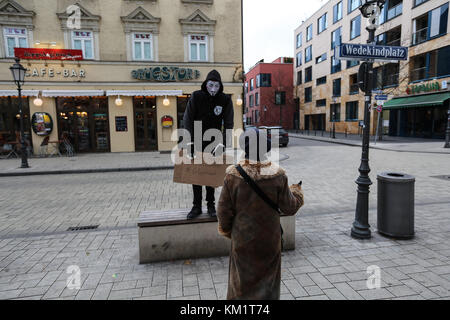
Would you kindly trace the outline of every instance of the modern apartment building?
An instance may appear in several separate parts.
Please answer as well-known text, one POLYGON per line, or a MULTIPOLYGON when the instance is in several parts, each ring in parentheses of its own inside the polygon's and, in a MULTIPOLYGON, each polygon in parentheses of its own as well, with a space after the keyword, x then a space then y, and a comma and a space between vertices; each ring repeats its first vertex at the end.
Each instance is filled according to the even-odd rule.
MULTIPOLYGON (((375 63, 373 88, 376 92, 388 95, 388 99, 381 114, 381 123, 384 127, 384 132, 390 135, 441 138, 445 136, 450 94, 448 83, 450 79, 450 46, 449 0, 387 0, 381 13, 380 25, 376 32, 376 45, 404 46, 409 48, 409 57, 408 61, 375 63)), ((300 100, 300 121, 302 129, 318 130, 331 130, 334 121, 337 132, 357 133, 359 129, 359 122, 364 117, 364 94, 358 89, 357 78, 359 62, 339 60, 334 58, 334 48, 342 43, 367 43, 366 19, 360 14, 360 0, 330 0, 295 30, 295 64, 294 68, 295 94, 300 100)), ((375 106, 383 101, 375 101, 371 113, 371 134, 375 133, 378 116, 375 106)))
POLYGON ((22 65, 28 69, 24 88, 25 121, 27 140, 31 142, 36 153, 47 135, 50 141, 58 141, 64 135, 68 137, 77 152, 127 152, 151 150, 171 150, 176 143, 172 133, 183 125, 181 121, 190 93, 199 89, 209 71, 216 69, 221 73, 226 95, 231 95, 234 103, 235 123, 236 129, 242 127, 242 106, 235 104, 243 93, 242 62, 242 0, 107 0, 0 0, 0 120, 0 146, 16 139, 18 128, 18 105, 17 92, 9 68, 14 62, 15 48, 23 49, 22 65), (69 49, 81 50, 83 56, 77 61, 60 55, 59 60, 47 60, 46 55, 53 52, 48 49, 60 49, 62 55, 69 49), (43 125, 42 119, 52 124, 47 124, 47 132, 32 130, 29 123, 43 125), (38 48, 41 55, 33 55, 38 48))
POLYGON ((281 126, 285 129, 297 129, 299 122, 299 116, 297 104, 293 97, 293 76, 292 72, 293 64, 293 58, 281 57, 267 64, 262 60, 255 65, 246 73, 244 86, 245 94, 245 117, 247 125, 264 126, 281 126))

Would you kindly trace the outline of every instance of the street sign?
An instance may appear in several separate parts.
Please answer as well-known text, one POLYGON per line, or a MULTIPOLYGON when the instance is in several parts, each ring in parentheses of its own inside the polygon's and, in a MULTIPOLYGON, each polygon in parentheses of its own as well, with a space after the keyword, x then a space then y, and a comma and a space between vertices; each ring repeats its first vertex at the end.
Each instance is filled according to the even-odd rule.
POLYGON ((375 96, 375 100, 386 100, 388 99, 388 95, 386 95, 380 94, 382 95, 377 95, 375 96))
POLYGON ((377 107, 377 111, 380 112, 382 112, 383 106, 382 105, 378 105, 377 107))
POLYGON ((337 59, 344 60, 367 60, 372 59, 376 61, 389 61, 408 60, 408 47, 391 46, 387 46, 364 44, 348 44, 344 43, 339 46, 335 48, 335 55, 337 59))

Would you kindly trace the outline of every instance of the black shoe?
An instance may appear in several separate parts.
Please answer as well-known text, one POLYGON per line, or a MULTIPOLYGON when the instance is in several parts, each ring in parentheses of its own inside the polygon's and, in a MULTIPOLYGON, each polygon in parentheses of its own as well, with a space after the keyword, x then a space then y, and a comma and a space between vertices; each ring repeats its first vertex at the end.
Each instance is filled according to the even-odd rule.
POLYGON ((193 219, 202 214, 202 210, 201 207, 197 206, 193 206, 193 207, 189 213, 188 212, 187 218, 188 220, 193 219))
POLYGON ((209 216, 213 218, 217 216, 216 213, 215 205, 213 204, 208 204, 207 207, 207 212, 209 216))

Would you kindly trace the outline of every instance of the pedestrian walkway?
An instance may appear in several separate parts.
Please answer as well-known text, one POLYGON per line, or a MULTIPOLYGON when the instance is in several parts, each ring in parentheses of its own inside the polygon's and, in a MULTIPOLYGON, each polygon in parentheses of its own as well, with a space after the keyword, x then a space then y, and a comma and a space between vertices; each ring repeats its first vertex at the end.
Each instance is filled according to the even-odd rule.
MULTIPOLYGON (((432 153, 441 154, 450 154, 450 148, 444 148, 445 140, 413 138, 383 136, 381 141, 375 141, 375 136, 370 136, 370 147, 376 149, 400 152, 432 153)), ((335 138, 332 137, 332 133, 325 131, 291 131, 289 134, 290 137, 307 139, 327 142, 352 146, 362 146, 362 136, 357 134, 353 134, 335 133, 335 138)))
POLYGON ((71 157, 47 157, 43 158, 35 157, 28 159, 30 167, 25 169, 20 168, 21 163, 20 159, 0 159, 0 176, 11 176, 65 173, 114 172, 134 170, 132 171, 146 170, 169 169, 173 168, 170 153, 150 152, 135 152, 133 153, 99 153, 81 154, 71 157))

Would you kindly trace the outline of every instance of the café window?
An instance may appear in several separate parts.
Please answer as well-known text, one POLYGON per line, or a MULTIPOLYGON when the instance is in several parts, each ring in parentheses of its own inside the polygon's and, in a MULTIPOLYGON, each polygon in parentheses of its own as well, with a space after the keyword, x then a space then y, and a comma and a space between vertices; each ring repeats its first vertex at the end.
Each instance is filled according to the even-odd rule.
MULTIPOLYGON (((14 151, 14 152, 19 153, 20 147, 20 123, 19 100, 18 98, 8 97, 2 97, 0 100, 0 155, 4 155, 7 156, 14 151)), ((31 137, 31 132, 28 98, 22 98, 22 104, 24 119, 23 123, 24 125, 24 131, 25 143, 27 147, 32 148, 31 137)))
POLYGON ((133 56, 134 60, 153 60, 153 56, 152 51, 153 51, 152 36, 150 33, 134 33, 133 36, 133 56))
POLYGON ((208 61, 208 37, 205 35, 190 35, 189 38, 189 60, 192 61, 208 61))
POLYGON ((8 27, 3 29, 6 57, 14 57, 14 48, 28 48, 28 41, 27 30, 24 28, 8 27))
POLYGON ((94 59, 94 43, 93 32, 89 31, 73 31, 72 38, 72 45, 73 49, 82 50, 83 52, 83 58, 86 59, 94 59))

